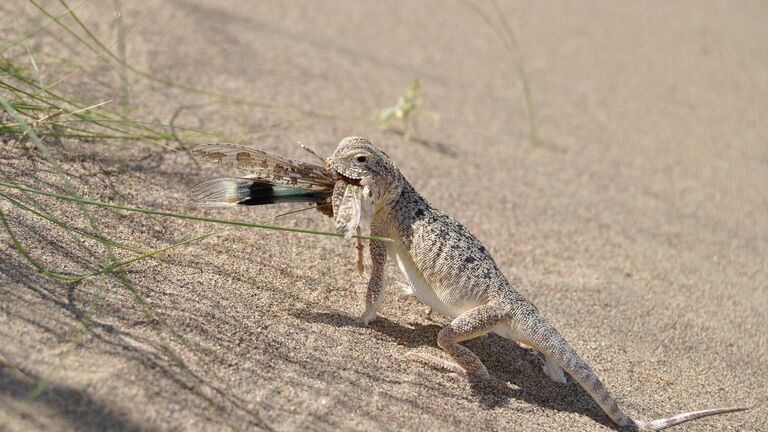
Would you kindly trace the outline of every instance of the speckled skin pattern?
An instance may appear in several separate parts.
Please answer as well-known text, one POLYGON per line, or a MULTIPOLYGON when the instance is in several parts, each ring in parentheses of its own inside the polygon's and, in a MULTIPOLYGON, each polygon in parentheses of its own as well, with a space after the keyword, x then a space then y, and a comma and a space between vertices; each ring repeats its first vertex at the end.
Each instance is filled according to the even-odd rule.
POLYGON ((486 249, 468 229, 451 217, 436 209, 413 188, 386 154, 361 137, 350 137, 343 139, 326 164, 344 179, 364 187, 363 194, 372 208, 371 235, 393 238, 394 243, 371 241, 372 270, 367 290, 365 311, 359 321, 364 324, 373 321, 384 296, 383 276, 387 255, 394 259, 410 283, 415 295, 434 310, 454 320, 438 333, 438 343, 452 358, 452 362, 419 352, 407 353, 408 358, 473 380, 489 378, 488 371, 477 356, 458 343, 492 332, 528 345, 542 353, 545 358, 544 372, 556 382, 565 382, 564 370, 583 387, 617 425, 633 430, 659 430, 700 417, 746 409, 742 407, 714 409, 681 414, 675 417, 647 422, 632 420, 621 411, 613 397, 591 369, 551 324, 540 315, 535 306, 522 297, 500 270, 486 249))

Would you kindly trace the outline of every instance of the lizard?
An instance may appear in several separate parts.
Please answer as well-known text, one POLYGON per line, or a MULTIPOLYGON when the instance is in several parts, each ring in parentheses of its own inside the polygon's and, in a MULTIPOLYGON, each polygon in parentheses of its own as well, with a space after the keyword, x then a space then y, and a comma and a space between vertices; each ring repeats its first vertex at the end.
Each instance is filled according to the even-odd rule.
POLYGON ((387 154, 362 137, 348 137, 343 139, 324 165, 300 163, 264 152, 254 153, 235 147, 224 148, 215 144, 192 150, 201 159, 214 160, 248 170, 256 166, 263 170, 241 180, 226 179, 204 183, 193 191, 194 196, 208 202, 228 200, 228 204, 244 204, 305 201, 332 207, 322 212, 336 219, 336 227, 349 233, 367 222, 372 236, 390 238, 392 242, 370 241, 371 270, 365 297, 365 309, 358 322, 366 326, 375 320, 385 295, 384 272, 388 256, 395 261, 417 298, 436 312, 452 320, 438 332, 437 343, 450 357, 451 361, 414 350, 407 353, 406 358, 456 375, 470 381, 485 381, 491 379, 488 370, 476 355, 460 343, 492 332, 543 353, 545 374, 555 382, 566 383, 565 371, 590 395, 608 417, 619 427, 642 431, 660 430, 703 417, 750 409, 743 406, 698 410, 652 421, 634 420, 624 413, 613 396, 591 368, 565 339, 519 291, 519 287, 505 277, 486 248, 466 227, 450 216, 434 207, 418 193, 387 154), (239 152, 258 156, 249 166, 247 157, 239 152), (363 221, 360 216, 365 208, 370 221, 363 221))

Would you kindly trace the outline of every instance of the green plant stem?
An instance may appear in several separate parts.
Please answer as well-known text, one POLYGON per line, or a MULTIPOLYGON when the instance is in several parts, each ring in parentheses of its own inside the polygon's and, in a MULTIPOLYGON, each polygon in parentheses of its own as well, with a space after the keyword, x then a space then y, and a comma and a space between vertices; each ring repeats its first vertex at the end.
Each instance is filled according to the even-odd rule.
POLYGON ((0 220, 11 237, 14 247, 43 275, 50 278, 66 282, 78 282, 93 277, 111 273, 135 262, 163 253, 182 246, 187 245, 224 232, 232 230, 232 228, 226 228, 208 233, 166 246, 162 248, 147 252, 127 260, 108 265, 97 271, 80 275, 72 276, 59 273, 50 270, 35 260, 19 241, 8 223, 4 213, 0 209, 0 220))
POLYGON ((50 216, 36 210, 30 207, 10 196, 0 192, 0 197, 2 197, 21 209, 29 212, 60 227, 68 231, 70 231, 81 236, 98 242, 110 244, 112 246, 137 253, 145 253, 145 251, 125 245, 115 242, 107 238, 100 236, 96 236, 89 234, 84 231, 66 224, 50 216))
MULTIPOLYGON (((341 233, 321 231, 299 228, 279 226, 241 221, 237 221, 183 214, 142 208, 133 207, 93 200, 85 199, 74 196, 55 193, 27 187, 22 185, 4 182, 0 182, 0 186, 37 194, 49 196, 64 200, 70 201, 85 205, 91 205, 122 210, 182 219, 247 227, 289 232, 337 237, 345 237, 341 233)), ((371 236, 358 236, 356 235, 352 238, 357 238, 370 240, 392 242, 390 238, 371 236)))
POLYGON ((32 37, 44 29, 52 23, 57 21, 61 18, 71 13, 76 9, 82 5, 87 0, 82 0, 73 6, 75 7, 69 7, 63 12, 39 26, 35 29, 31 31, 15 41, 1 48, 0 49, 0 53, 1 53, 22 43, 28 39, 32 37))
POLYGON ((537 129, 536 118, 531 87, 524 69, 522 55, 510 26, 500 6, 496 0, 491 0, 491 3, 498 18, 502 25, 502 29, 498 28, 490 17, 481 9, 469 0, 462 0, 463 4, 468 7, 482 19, 493 31, 501 41, 504 46, 509 57, 513 64, 520 79, 526 104, 527 115, 529 130, 529 139, 532 146, 539 146, 539 139, 537 129))

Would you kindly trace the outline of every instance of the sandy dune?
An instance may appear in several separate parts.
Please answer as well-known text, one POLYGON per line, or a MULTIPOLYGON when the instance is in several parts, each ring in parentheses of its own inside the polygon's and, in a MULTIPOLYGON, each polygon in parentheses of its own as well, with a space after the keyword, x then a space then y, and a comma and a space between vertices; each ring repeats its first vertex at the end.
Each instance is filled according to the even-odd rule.
MULTIPOLYGON (((255 147, 311 160, 295 143, 297 139, 328 155, 344 135, 364 135, 386 150, 425 197, 466 224, 487 246, 504 272, 521 277, 525 293, 587 360, 632 416, 647 420, 694 409, 757 403, 755 410, 688 423, 680 431, 768 430, 768 113, 768 8, 764 2, 503 2, 518 43, 532 90, 541 145, 531 146, 521 81, 497 34, 462 2, 427 2, 149 0, 124 2, 128 58, 137 68, 184 83, 273 105, 227 104, 130 76, 131 104, 142 116, 168 122, 180 105, 179 122, 226 132, 255 147), (409 142, 366 121, 367 116, 392 104, 415 75, 422 79, 424 107, 439 114, 438 123, 423 115, 417 139, 409 142)), ((435 340, 444 318, 427 319, 423 305, 401 294, 402 277, 389 266, 390 293, 379 320, 366 328, 353 322, 361 311, 365 281, 357 276, 354 244, 333 238, 244 229, 220 235, 128 268, 125 274, 135 291, 114 277, 67 285, 43 278, 16 252, 7 233, 0 234, 0 373, 0 420, 55 368, 50 384, 25 413, 6 426, 11 431, 46 430, 608 430, 614 426, 575 382, 559 385, 547 380, 534 353, 493 335, 466 343, 485 361, 498 386, 481 390, 402 358, 411 349, 439 353, 435 340), (94 311, 86 333, 79 323, 94 311)), ((204 211, 190 205, 188 191, 194 183, 234 172, 214 165, 198 165, 186 154, 143 143, 119 144, 69 141, 52 148, 82 195, 93 199, 256 222, 301 206, 204 211)), ((104 263, 72 246, 73 238, 0 200, 0 207, 33 256, 52 269, 72 273, 92 272, 104 263)), ((98 224, 114 239, 146 250, 219 228, 208 224, 95 209, 98 224)), ((12 180, 44 189, 61 190, 57 179, 37 153, 17 144, 0 154, 0 164, 12 180)), ((91 2, 77 10, 88 23, 108 38, 111 2, 91 2)), ((331 221, 312 211, 273 221, 278 224, 331 230, 331 221)), ((75 206, 44 198, 48 209, 88 227, 75 206)), ((83 96, 104 99, 92 91, 84 82, 83 96)), ((490 3, 476 3, 491 14, 490 3)))

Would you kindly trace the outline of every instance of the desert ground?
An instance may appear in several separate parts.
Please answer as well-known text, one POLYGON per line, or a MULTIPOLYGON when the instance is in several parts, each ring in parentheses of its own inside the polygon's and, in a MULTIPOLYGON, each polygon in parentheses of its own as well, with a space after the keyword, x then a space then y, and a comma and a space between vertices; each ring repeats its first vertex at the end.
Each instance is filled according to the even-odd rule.
MULTIPOLYGON (((768 5, 764 2, 541 2, 503 1, 499 3, 515 41, 506 44, 492 1, 289 1, 140 0, 122 3, 126 60, 138 70, 179 83, 256 102, 228 102, 127 74, 130 114, 135 117, 227 132, 236 142, 312 162, 297 140, 328 156, 344 136, 364 135, 387 152, 419 191, 437 207, 457 218, 482 240, 504 273, 522 280, 520 288, 595 370, 631 417, 649 420, 696 409, 753 404, 752 410, 686 423, 676 431, 768 431, 768 49, 768 5), (394 103, 414 77, 420 77, 422 109, 415 135, 406 142, 398 125, 387 131, 369 120, 372 114, 394 103), (534 143, 518 64, 529 82, 538 140, 534 143)), ((125 267, 123 271, 72 283, 46 278, 17 249, 10 231, 37 263, 62 274, 87 274, 105 266, 103 245, 78 237, 0 198, 10 230, 0 231, 0 428, 10 431, 333 430, 466 430, 587 431, 616 429, 577 383, 556 384, 543 375, 541 360, 531 351, 492 334, 464 343, 486 363, 494 383, 477 387, 403 358, 412 349, 443 356, 435 339, 446 318, 426 315, 426 307, 403 293, 404 280, 392 263, 387 266, 388 296, 377 321, 364 328, 355 321, 362 311, 366 280, 358 275, 354 242, 338 238, 245 228, 225 232, 125 267)), ((185 150, 149 142, 64 139, 48 144, 79 196, 94 200, 195 215, 331 231, 333 222, 313 210, 273 220, 278 213, 304 208, 302 204, 205 210, 192 204, 189 191, 197 182, 238 173, 226 167, 195 162, 185 150)), ((95 225, 112 240, 147 251, 221 228, 215 224, 92 207, 91 222, 75 204, 0 187, 0 192, 44 209, 90 232, 95 225)), ((60 178, 28 139, 7 136, 0 157, 3 180, 65 194, 60 178)), ((92 68, 66 82, 92 103, 115 97, 95 82, 119 83, 116 73, 87 51, 79 61, 92 68)), ((29 1, 13 0, 2 5, 0 40, 9 41, 45 18, 29 1)), ((113 2, 86 2, 77 8, 79 18, 105 40, 114 41, 113 2)), ((26 43, 43 57, 62 55, 51 25, 26 43)), ((117 260, 136 255, 115 249, 117 260)), ((58 2, 43 2, 54 11, 62 8, 58 2)))

